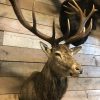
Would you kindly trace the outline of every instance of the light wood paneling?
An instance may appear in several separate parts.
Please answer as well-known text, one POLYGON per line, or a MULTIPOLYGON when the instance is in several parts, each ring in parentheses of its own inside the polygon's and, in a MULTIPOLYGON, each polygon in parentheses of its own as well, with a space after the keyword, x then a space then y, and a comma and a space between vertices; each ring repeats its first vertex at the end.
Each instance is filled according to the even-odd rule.
MULTIPOLYGON (((100 90, 100 78, 69 78, 68 85, 69 83, 68 90, 73 91, 78 91, 93 90, 100 90)), ((20 89, 20 87, 23 83, 25 80, 26 79, 20 76, 16 76, 18 77, 0 77, 0 94, 11 93, 18 93, 20 89)))
MULTIPOLYGON (((45 62, 47 60, 46 56, 43 52, 42 50, 36 49, 21 48, 15 47, 1 46, 0 47, 0 60, 11 61, 17 61, 32 62, 45 62), (41 54, 41 58, 40 56, 41 54)), ((76 56, 75 54, 76 61, 77 59, 79 63, 83 65, 95 65, 95 59, 94 55, 89 55, 81 54, 77 54, 76 56)))
MULTIPOLYGON (((3 37, 3 45, 13 46, 20 47, 34 48, 41 49, 40 45, 40 41, 46 42, 36 36, 32 35, 24 34, 20 34, 12 32, 6 32, 5 30, 3 37)), ((81 51, 78 53, 87 54, 96 55, 100 55, 100 47, 99 42, 100 44, 99 40, 98 42, 95 42, 99 45, 94 45, 94 42, 91 42, 91 37, 89 37, 88 42, 90 39, 90 43, 92 44, 87 43, 83 44, 82 47, 81 51)), ((98 40, 94 38, 94 41, 98 40)), ((48 44, 50 47, 50 44, 49 43, 45 43, 48 44)), ((58 35, 57 37, 59 37, 58 35)))
POLYGON ((0 30, 0 45, 3 45, 3 43, 4 31, 2 30, 0 30))
MULTIPOLYGON (((23 27, 18 20, 11 19, 2 17, 0 17, 0 30, 6 30, 4 31, 12 32, 14 34, 13 32, 15 32, 17 33, 15 34, 20 33, 31 35, 33 36, 34 34, 30 32, 30 31, 25 28, 24 29, 24 25, 23 27)), ((37 29, 43 33, 47 35, 51 36, 52 32, 52 27, 50 27, 42 25, 37 24, 37 29)), ((56 36, 59 37, 60 35, 60 29, 59 31, 57 24, 56 26, 57 28, 56 29, 57 33, 56 36)), ((31 22, 30 24, 32 24, 31 22)))
MULTIPOLYGON (((36 14, 37 23, 49 26, 52 26, 53 18, 55 17, 48 15, 46 15, 39 13, 36 12, 35 14, 36 14), (44 22, 44 20, 45 20, 45 21, 44 22)), ((1 8, 0 15, 1 16, 9 18, 16 19, 17 19, 13 10, 11 6, 7 6, 7 5, 0 4, 0 10, 1 8), (5 9, 4 10, 4 8, 5 8, 5 9)), ((27 21, 32 22, 32 11, 22 9, 23 14, 27 21)), ((58 18, 56 19, 58 20, 58 18)), ((58 23, 58 21, 56 22, 58 23)))
MULTIPOLYGON (((17 76, 26 77, 30 76, 32 72, 37 71, 41 71, 44 66, 44 63, 32 63, 18 62, 7 62, 1 61, 0 64, 0 76, 2 77, 7 77, 5 76, 9 77, 7 76, 11 77, 9 76, 13 77, 11 76, 17 76)), ((100 78, 100 67, 96 66, 97 67, 93 66, 82 66, 83 72, 79 77, 82 78, 80 77, 84 78, 87 78, 88 77, 92 78, 97 77, 95 78, 100 78)))
MULTIPOLYGON (((16 100, 18 99, 18 95, 13 93, 19 93, 19 91, 20 87, 28 76, 34 71, 41 71, 42 68, 47 59, 45 55, 40 49, 39 44, 40 39, 39 38, 35 36, 21 25, 17 19, 15 15, 11 6, 7 6, 9 5, 8 0, 2 0, 0 3, 4 3, 5 4, 0 4, 0 17, 1 15, 0 19, 0 45, 4 45, 0 47, 0 95, 0 100, 16 100), (31 49, 33 48, 39 48, 39 49, 31 49)), ((69 85, 68 90, 64 96, 62 100, 99 100, 100 98, 100 37, 99 32, 100 34, 100 28, 98 27, 97 26, 97 30, 92 32, 92 35, 91 35, 83 46, 83 47, 79 54, 75 55, 75 59, 82 65, 83 70, 83 74, 80 75, 79 78, 73 78, 69 77, 69 81, 68 83, 69 85)), ((52 22, 54 15, 56 18, 56 27, 59 28, 58 22, 58 9, 60 2, 62 2, 65 0, 55 0, 57 1, 51 0, 36 0, 35 9, 36 12, 37 26, 40 31, 48 35, 51 35, 52 31, 52 22)), ((19 0, 21 5, 22 11, 27 21, 31 23, 32 25, 32 10, 31 12, 32 6, 32 0, 19 0)), ((58 28, 56 33, 61 33, 59 32, 58 32, 58 28)), ((57 37, 59 36, 58 34, 57 37)))
POLYGON ((100 66, 100 56, 96 56, 96 65, 99 66, 100 66))
POLYGON ((18 94, 2 94, 4 95, 0 95, 0 99, 3 100, 18 100, 18 94))
MULTIPOLYGON (((61 100, 99 100, 100 98, 100 90, 88 90, 84 91, 67 91, 61 100)), ((3 100, 18 100, 18 94, 2 94, 1 96, 0 94, 0 99, 3 100)))
POLYGON ((21 48, 13 47, 4 46, 0 46, 0 60, 12 61, 27 62, 45 62, 47 58, 46 57, 46 56, 43 52, 43 51, 36 49, 21 48), (41 54, 41 58, 40 56, 41 54))
MULTIPOLYGON (((64 0, 54 0, 56 1, 52 0, 35 0, 36 2, 40 2, 51 5, 55 6, 55 3, 57 6, 59 2, 60 3, 64 2, 64 0)), ((28 1, 20 0, 20 4, 22 4, 24 1, 24 4, 20 6, 27 8, 25 7, 27 7, 28 10, 29 6, 32 6, 32 3, 34 0, 33 1, 29 0, 28 1)), ((9 0, 2 0, 1 4, 2 3, 10 5, 9 4, 9 0)))
MULTIPOLYGON (((48 4, 46 4, 42 2, 35 1, 35 10, 36 12, 39 12, 44 14, 47 14, 47 15, 54 15, 55 14, 57 16, 58 15, 59 9, 60 8, 58 5, 57 8, 56 7, 48 4), (58 8, 58 9, 57 9, 58 8)), ((23 9, 32 10, 32 6, 33 6, 33 1, 29 0, 29 1, 27 0, 28 1, 20 0, 20 6, 21 6, 21 8, 23 8, 23 9)), ((10 3, 4 3, 4 4, 7 4, 10 5, 10 3)), ((56 4, 57 5, 57 3, 56 4)))
MULTIPOLYGON (((35 6, 35 8, 38 12, 42 12, 48 14, 54 14, 55 11, 55 14, 58 13, 59 10, 57 9, 59 9, 61 4, 64 0, 54 0, 56 1, 52 0, 35 0, 35 6), (40 8, 42 9, 39 9, 40 8)), ((33 1, 34 1, 34 0, 32 1, 33 0, 27 0, 25 1, 23 0, 18 1, 20 2, 21 8, 28 9, 28 10, 32 10, 33 1)), ((1 2, 8 5, 10 5, 9 0, 6 0, 4 1, 1 2)))
POLYGON ((44 65, 44 63, 32 63, 18 62, 2 62, 1 60, 0 65, 0 76, 2 77, 6 76, 4 77, 9 76, 10 77, 11 76, 15 76, 28 77, 30 76, 32 72, 37 71, 41 71, 44 65))
POLYGON ((86 91, 67 91, 64 95, 62 99, 60 100, 88 100, 87 97, 87 93, 84 92, 86 91))

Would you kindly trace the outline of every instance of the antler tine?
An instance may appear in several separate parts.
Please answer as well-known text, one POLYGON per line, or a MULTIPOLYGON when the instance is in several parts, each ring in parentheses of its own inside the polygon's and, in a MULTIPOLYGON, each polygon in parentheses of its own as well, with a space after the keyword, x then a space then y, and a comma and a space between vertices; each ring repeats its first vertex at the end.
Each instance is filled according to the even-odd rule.
POLYGON ((44 34, 37 30, 36 25, 36 20, 34 11, 34 7, 35 3, 33 3, 32 15, 33 19, 33 26, 30 25, 25 19, 22 13, 21 9, 19 5, 18 0, 9 0, 12 5, 12 6, 17 17, 21 24, 30 31, 36 35, 40 38, 48 42, 52 45, 52 42, 53 38, 52 40, 53 37, 48 36, 44 34))
POLYGON ((56 41, 55 36, 56 32, 55 31, 55 20, 53 18, 53 23, 52 30, 53 34, 52 35, 52 46, 55 46, 56 44, 56 43, 55 39, 56 41))
POLYGON ((75 13, 78 13, 80 17, 80 21, 79 28, 75 35, 71 37, 67 40, 66 41, 67 44, 71 43, 85 37, 86 36, 87 36, 92 28, 92 18, 89 25, 87 29, 85 29, 85 25, 91 16, 96 10, 94 6, 94 4, 92 10, 91 11, 87 17, 86 16, 85 14, 78 5, 75 1, 76 0, 72 0, 74 4, 74 5, 70 3, 69 3, 72 8, 77 12, 75 13))
POLYGON ((36 20, 34 10, 35 4, 35 0, 33 1, 32 12, 33 24, 34 29, 36 30, 36 20))
POLYGON ((90 18, 93 13, 97 11, 97 9, 95 9, 94 3, 91 11, 87 17, 86 16, 86 21, 90 18))
POLYGON ((66 34, 61 37, 57 39, 56 40, 56 44, 57 44, 62 41, 65 40, 67 40, 69 36, 70 32, 70 22, 68 18, 67 21, 67 32, 65 33, 66 34))

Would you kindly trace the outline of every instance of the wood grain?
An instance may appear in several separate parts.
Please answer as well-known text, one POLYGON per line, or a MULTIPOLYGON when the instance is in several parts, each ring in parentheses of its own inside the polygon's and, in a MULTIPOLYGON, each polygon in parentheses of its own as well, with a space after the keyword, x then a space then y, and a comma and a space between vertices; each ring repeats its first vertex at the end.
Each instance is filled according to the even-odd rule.
POLYGON ((0 99, 3 100, 18 100, 18 94, 2 94, 4 95, 0 95, 0 99))
POLYGON ((3 30, 0 30, 0 45, 4 45, 3 44, 4 32, 3 30))
MULTIPOLYGON (((64 0, 60 0, 60 3, 59 1, 45 0, 35 0, 35 10, 38 12, 45 13, 43 14, 55 15, 53 14, 57 15, 59 10, 57 9, 60 9, 61 2, 65 1, 64 0)), ((24 0, 26 1, 23 0, 21 0, 19 1, 21 8, 25 9, 32 10, 33 2, 34 0, 33 1, 29 0, 24 0)), ((5 2, 1 2, 8 5, 10 5, 9 1, 8 0, 5 2)))
MULTIPOLYGON (((29 35, 33 36, 35 34, 32 33, 23 26, 22 26, 18 20, 12 19, 1 17, 0 18, 0 30, 3 30, 4 32, 4 30, 8 32, 12 32, 14 34, 15 32, 15 34, 19 33, 22 34, 20 33, 29 35)), ((50 36, 52 35, 52 27, 44 26, 46 25, 41 25, 37 24, 37 29, 43 33, 50 36)), ((61 36, 61 33, 58 26, 56 25, 57 28, 56 29, 57 32, 55 32, 59 34, 56 34, 56 38, 57 37, 61 36)), ((33 24, 31 23, 30 23, 31 25, 33 24)))
MULTIPOLYGON (((11 75, 11 77, 15 76, 28 77, 30 76, 32 72, 37 71, 39 71, 40 72, 44 66, 44 63, 32 63, 18 62, 8 62, 0 61, 0 77, 7 77, 5 76, 10 77, 11 75)), ((83 72, 79 77, 82 78, 88 78, 86 77, 92 78, 96 78, 94 77, 99 78, 100 78, 100 67, 96 66, 82 66, 83 72)))
POLYGON ((27 62, 45 62, 47 58, 46 57, 44 53, 42 53, 44 52, 38 49, 21 48, 15 47, 4 46, 0 46, 0 60, 12 61, 27 62), (40 56, 41 54, 41 58, 40 56))
MULTIPOLYGON (((12 61, 27 62, 45 62, 47 59, 46 55, 44 54, 42 50, 36 49, 22 48, 14 47, 4 46, 0 46, 0 60, 7 61, 12 61), (40 56, 41 54, 41 58, 40 56)), ((82 65, 93 65, 91 66, 95 65, 94 66, 96 65, 95 61, 95 57, 96 56, 92 55, 78 54, 76 56, 75 54, 75 59, 79 61, 78 62, 82 65)))
MULTIPOLYGON (((54 16, 46 15, 45 13, 45 15, 41 13, 36 12, 35 15, 36 15, 37 23, 40 24, 50 26, 52 26, 52 23, 54 16), (44 20, 45 20, 45 21, 44 22, 44 20)), ((0 16, 14 19, 17 19, 13 10, 11 6, 7 6, 7 5, 0 4, 0 10, 1 8, 0 15, 0 16), (4 10, 4 8, 5 8, 5 9, 4 10)), ((32 11, 22 9, 22 12, 24 16, 28 22, 32 22, 32 11)), ((58 18, 54 18, 57 20, 59 19, 58 18)), ((58 25, 58 21, 57 21, 57 23, 58 25)))
MULTIPOLYGON (((93 90, 100 90, 100 78, 69 78, 68 86, 68 90, 73 91, 78 91, 93 90)), ((0 94, 9 93, 18 93, 20 89, 20 87, 23 83, 25 80, 26 79, 20 76, 16 76, 18 77, 0 77, 0 94)))
MULTIPOLYGON (((99 100, 100 98, 100 90, 88 90, 84 91, 67 91, 61 100, 99 100)), ((1 96, 0 94, 0 99, 3 100, 18 100, 18 94, 2 94, 1 96)))
POLYGON ((44 63, 32 63, 18 62, 2 62, 1 60, 0 65, 0 77, 4 77, 8 76, 11 77, 16 76, 14 77, 18 76, 25 77, 29 77, 30 76, 32 72, 37 71, 41 71, 44 65, 44 63))
MULTIPOLYGON (((5 30, 3 37, 3 45, 12 46, 21 47, 32 48, 41 49, 40 45, 40 41, 46 42, 45 41, 37 37, 37 36, 25 34, 20 34, 12 32, 6 32, 5 30)), ((100 55, 100 45, 94 45, 94 42, 91 43, 91 36, 89 37, 90 41, 91 44, 87 43, 83 44, 82 47, 81 51, 78 53, 87 54, 96 55, 100 55)), ((45 43, 48 44, 50 47, 50 44, 49 43, 45 43)), ((100 42, 98 41, 99 42, 95 42, 99 44, 100 42)), ((59 36, 57 35, 56 37, 59 37, 60 35, 59 36)), ((96 41, 96 39, 93 40, 96 41)))
POLYGON ((96 65, 99 66, 100 66, 100 56, 96 56, 95 59, 96 57, 95 61, 96 59, 96 65))

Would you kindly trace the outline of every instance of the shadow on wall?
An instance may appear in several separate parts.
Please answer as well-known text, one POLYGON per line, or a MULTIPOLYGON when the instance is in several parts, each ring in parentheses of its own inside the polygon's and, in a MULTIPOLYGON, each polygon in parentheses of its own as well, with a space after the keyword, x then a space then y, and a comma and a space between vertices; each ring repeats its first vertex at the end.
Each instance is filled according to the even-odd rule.
POLYGON ((60 10, 60 6, 61 4, 60 0, 51 0, 55 7, 57 12, 61 11, 60 10))

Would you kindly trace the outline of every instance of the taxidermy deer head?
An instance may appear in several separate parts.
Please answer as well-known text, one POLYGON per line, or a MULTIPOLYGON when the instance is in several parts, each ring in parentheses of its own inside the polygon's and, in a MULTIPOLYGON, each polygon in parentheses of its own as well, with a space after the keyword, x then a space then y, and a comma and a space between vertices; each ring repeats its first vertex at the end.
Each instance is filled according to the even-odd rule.
POLYGON ((74 0, 72 0, 72 3, 68 2, 68 3, 73 10, 79 15, 80 19, 80 24, 79 28, 73 37, 69 37, 70 29, 70 21, 68 18, 67 23, 68 29, 66 34, 61 37, 56 39, 55 36, 55 21, 53 21, 52 33, 53 33, 51 37, 44 34, 37 30, 36 20, 34 10, 34 3, 33 6, 32 12, 33 22, 33 26, 30 25, 25 19, 22 13, 17 0, 9 0, 11 3, 13 7, 15 13, 18 19, 22 25, 34 34, 40 38, 46 41, 51 44, 51 49, 49 49, 47 45, 45 43, 41 42, 40 43, 42 50, 45 52, 48 57, 48 59, 44 67, 41 72, 37 72, 32 74, 31 76, 23 86, 21 91, 20 100, 60 100, 63 95, 65 92, 67 85, 67 76, 70 75, 74 77, 77 76, 82 73, 81 65, 73 58, 73 55, 77 53, 81 48, 81 46, 76 47, 72 48, 69 48, 69 44, 70 44, 75 41, 80 39, 83 38, 88 35, 92 28, 92 18, 91 20, 88 27, 86 28, 85 29, 85 24, 86 24, 88 20, 95 11, 95 9, 94 4, 91 11, 87 17, 85 14, 74 0), (65 43, 64 44, 60 44, 61 40, 62 42, 64 39, 65 43))

